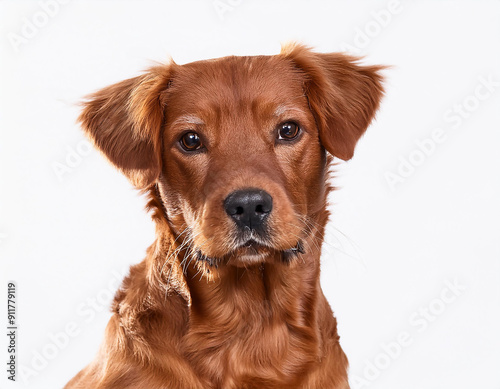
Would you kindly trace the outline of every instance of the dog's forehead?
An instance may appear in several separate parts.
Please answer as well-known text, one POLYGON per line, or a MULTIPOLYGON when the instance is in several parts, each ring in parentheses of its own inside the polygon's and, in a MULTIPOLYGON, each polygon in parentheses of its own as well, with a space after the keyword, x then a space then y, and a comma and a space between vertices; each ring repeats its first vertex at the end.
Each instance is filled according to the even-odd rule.
POLYGON ((303 84, 304 80, 302 72, 295 69, 290 61, 280 56, 251 56, 243 57, 232 56, 217 59, 193 62, 185 65, 177 66, 173 69, 172 80, 168 95, 167 106, 171 109, 170 113, 186 114, 200 112, 213 112, 219 110, 226 112, 241 112, 245 110, 259 110, 261 114, 266 110, 275 111, 281 107, 304 103, 303 84))

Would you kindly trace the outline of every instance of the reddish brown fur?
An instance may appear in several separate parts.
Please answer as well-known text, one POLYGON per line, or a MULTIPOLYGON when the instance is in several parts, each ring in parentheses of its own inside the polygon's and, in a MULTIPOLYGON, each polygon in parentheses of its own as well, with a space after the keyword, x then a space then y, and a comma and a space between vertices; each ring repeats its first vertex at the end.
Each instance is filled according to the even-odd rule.
POLYGON ((94 94, 86 104, 80 119, 84 129, 97 146, 138 188, 148 191, 157 235, 144 261, 133 267, 116 296, 103 344, 95 360, 68 383, 66 388, 146 388, 150 389, 243 388, 348 388, 346 358, 339 344, 335 319, 319 285, 320 250, 327 218, 328 170, 331 159, 326 152, 343 159, 351 158, 357 141, 372 120, 382 95, 380 66, 359 66, 355 59, 342 54, 318 54, 301 45, 290 45, 277 56, 233 57, 196 62, 181 66, 173 63, 151 69, 147 74, 113 85, 94 94), (269 245, 258 249, 259 259, 250 261, 247 249, 235 246, 235 225, 222 208, 223 199, 235 189, 258 186, 272 195, 274 205, 269 221, 269 245), (187 155, 178 148, 179 138, 185 129, 193 129, 203 135, 208 152, 187 155), (302 137, 292 144, 276 144, 274 128, 287 119, 297 121, 303 129, 302 137), (285 262, 283 252, 299 242, 303 242, 305 253, 285 262), (195 258, 195 250, 218 260, 217 267, 195 258))

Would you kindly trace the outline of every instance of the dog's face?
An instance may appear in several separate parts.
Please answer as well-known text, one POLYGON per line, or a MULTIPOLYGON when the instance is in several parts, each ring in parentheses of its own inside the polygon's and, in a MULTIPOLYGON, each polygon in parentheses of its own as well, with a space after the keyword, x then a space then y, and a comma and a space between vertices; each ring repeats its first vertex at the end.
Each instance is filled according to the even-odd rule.
POLYGON ((326 182, 328 166, 325 150, 342 159, 351 158, 356 143, 373 117, 382 93, 380 67, 360 67, 352 58, 338 54, 316 54, 301 46, 293 46, 276 56, 233 57, 197 62, 181 66, 172 64, 152 69, 148 74, 109 87, 95 94, 87 104, 81 117, 84 127, 98 146, 108 157, 139 189, 157 185, 172 229, 176 234, 189 236, 191 249, 200 260, 241 266, 279 258, 288 260, 304 250, 303 243, 314 222, 313 216, 325 207, 327 188, 326 182))
POLYGON ((314 118, 303 90, 303 81, 299 74, 286 62, 274 57, 233 58, 193 63, 177 68, 171 75, 171 84, 165 95, 167 114, 163 134, 163 176, 162 193, 166 199, 167 210, 179 232, 187 226, 191 231, 194 247, 207 258, 229 260, 233 263, 254 263, 276 252, 292 253, 300 249, 305 217, 321 204, 325 169, 325 156, 322 150, 314 118))

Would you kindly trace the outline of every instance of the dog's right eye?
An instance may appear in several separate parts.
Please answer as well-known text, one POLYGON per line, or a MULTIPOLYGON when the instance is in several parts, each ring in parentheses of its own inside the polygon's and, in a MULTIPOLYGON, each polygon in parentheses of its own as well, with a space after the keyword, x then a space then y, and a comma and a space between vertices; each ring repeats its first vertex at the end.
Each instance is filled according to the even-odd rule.
POLYGON ((198 134, 194 132, 188 132, 184 134, 180 140, 180 143, 183 149, 187 151, 195 151, 200 149, 204 146, 203 145, 200 138, 198 134))

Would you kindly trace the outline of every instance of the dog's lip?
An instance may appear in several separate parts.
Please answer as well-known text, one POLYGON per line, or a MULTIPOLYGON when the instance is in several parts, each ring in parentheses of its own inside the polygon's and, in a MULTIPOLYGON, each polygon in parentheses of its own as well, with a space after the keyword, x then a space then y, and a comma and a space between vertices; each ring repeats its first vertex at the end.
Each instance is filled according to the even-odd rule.
POLYGON ((298 241, 296 245, 296 246, 293 247, 282 252, 282 257, 285 262, 289 262, 300 254, 304 254, 305 252, 302 241, 298 241))
POLYGON ((246 243, 241 244, 238 248, 252 248, 257 249, 261 247, 266 247, 264 246, 253 239, 250 239, 245 242, 246 243))
MULTIPOLYGON (((262 259, 266 257, 266 253, 274 250, 279 251, 272 248, 253 239, 248 239, 248 240, 240 244, 229 253, 223 256, 227 258, 234 255, 241 260, 247 261, 250 260, 262 259)), ((300 239, 295 246, 288 248, 290 249, 281 250, 283 257, 287 262, 300 254, 305 254, 302 241, 300 239)), ((197 252, 197 259, 205 262, 210 265, 218 265, 223 258, 210 257, 206 255, 199 249, 197 252)))
POLYGON ((305 253, 302 241, 299 240, 295 246, 290 248, 291 249, 283 250, 286 253, 296 254, 296 255, 305 253))

